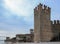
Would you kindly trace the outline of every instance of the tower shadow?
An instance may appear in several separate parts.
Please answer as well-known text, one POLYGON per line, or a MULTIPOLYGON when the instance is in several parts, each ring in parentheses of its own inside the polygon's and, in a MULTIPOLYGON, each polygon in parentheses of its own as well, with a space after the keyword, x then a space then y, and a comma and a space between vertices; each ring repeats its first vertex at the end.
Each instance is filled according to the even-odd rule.
POLYGON ((55 37, 54 37, 49 41, 52 42, 60 42, 60 32, 59 35, 55 37))

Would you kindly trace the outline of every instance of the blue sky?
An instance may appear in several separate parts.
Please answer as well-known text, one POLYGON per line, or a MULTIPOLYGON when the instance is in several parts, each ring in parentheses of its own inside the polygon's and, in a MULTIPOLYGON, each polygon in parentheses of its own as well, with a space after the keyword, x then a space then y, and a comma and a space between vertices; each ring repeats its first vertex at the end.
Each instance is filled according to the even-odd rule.
POLYGON ((29 33, 29 29, 31 28, 34 29, 34 14, 33 12, 34 10, 33 11, 34 7, 35 7, 40 3, 44 4, 50 7, 51 7, 51 19, 54 20, 60 20, 60 14, 59 16, 60 11, 60 7, 59 3, 60 5, 60 0, 0 0, 0 36, 3 36, 1 35, 6 36, 14 36, 14 35, 19 33, 20 34, 25 33, 29 33))

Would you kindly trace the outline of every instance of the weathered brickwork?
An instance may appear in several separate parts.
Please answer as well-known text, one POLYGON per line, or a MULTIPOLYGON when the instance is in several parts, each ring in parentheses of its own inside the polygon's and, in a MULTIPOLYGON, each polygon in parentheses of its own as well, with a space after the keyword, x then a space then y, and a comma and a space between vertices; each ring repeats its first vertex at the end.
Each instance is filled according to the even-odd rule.
POLYGON ((54 36, 52 37, 59 35, 60 31, 60 21, 58 20, 53 20, 55 21, 51 21, 52 33, 53 31, 54 36))
POLYGON ((53 21, 50 20, 51 8, 44 5, 40 4, 37 7, 35 7, 35 9, 34 9, 34 42, 47 42, 50 41, 52 38, 53 37, 56 35, 60 32, 59 28, 60 29, 60 23, 59 20, 57 20, 57 23, 56 23, 56 20, 54 20, 54 24, 53 24, 53 21), (56 32, 56 31, 58 31, 56 32), (55 24, 56 23, 56 24, 55 24))

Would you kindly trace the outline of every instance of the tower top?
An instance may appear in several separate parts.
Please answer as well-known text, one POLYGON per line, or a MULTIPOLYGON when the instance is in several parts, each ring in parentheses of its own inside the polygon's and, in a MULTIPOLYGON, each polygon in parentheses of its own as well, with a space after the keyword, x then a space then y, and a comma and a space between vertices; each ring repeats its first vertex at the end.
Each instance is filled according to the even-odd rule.
POLYGON ((37 5, 38 6, 34 8, 36 9, 33 9, 38 11, 39 10, 44 10, 42 9, 49 11, 50 11, 51 8, 47 6, 40 3, 41 4, 37 5))

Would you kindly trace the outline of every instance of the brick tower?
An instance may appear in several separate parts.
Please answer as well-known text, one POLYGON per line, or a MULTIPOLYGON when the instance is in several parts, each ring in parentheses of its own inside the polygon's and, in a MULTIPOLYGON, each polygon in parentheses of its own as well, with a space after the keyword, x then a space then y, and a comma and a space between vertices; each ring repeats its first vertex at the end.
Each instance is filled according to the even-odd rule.
POLYGON ((34 13, 34 42, 47 42, 51 40, 52 36, 51 26, 50 17, 50 10, 52 10, 48 7, 44 5, 44 6, 41 4, 39 4, 36 8, 35 6, 34 13))

